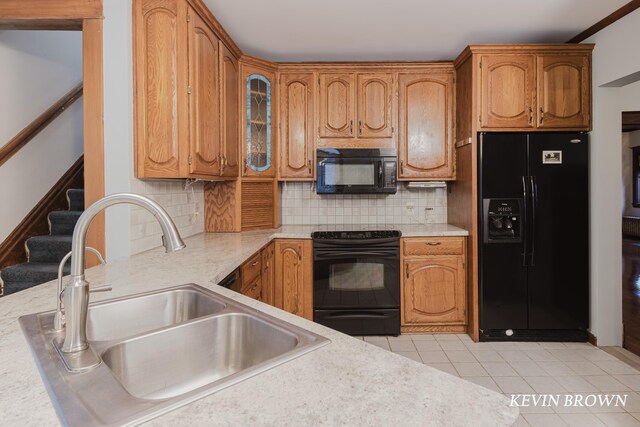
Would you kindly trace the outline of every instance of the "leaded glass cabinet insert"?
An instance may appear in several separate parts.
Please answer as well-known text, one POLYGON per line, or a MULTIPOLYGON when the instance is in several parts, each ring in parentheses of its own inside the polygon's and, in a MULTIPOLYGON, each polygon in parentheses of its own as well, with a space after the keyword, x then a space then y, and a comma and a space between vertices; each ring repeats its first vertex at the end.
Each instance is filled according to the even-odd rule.
POLYGON ((271 166, 271 86, 270 81, 262 75, 258 74, 253 74, 247 77, 247 135, 246 166, 252 170, 258 172, 267 171, 271 166))

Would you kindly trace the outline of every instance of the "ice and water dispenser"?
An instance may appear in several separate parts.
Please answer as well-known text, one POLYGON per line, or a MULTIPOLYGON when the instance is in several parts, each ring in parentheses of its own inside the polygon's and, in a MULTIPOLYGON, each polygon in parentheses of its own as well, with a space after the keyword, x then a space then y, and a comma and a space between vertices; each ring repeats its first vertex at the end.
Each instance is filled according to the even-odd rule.
POLYGON ((522 199, 483 199, 484 217, 484 243, 513 243, 520 242, 522 237, 522 222, 521 211, 522 199))

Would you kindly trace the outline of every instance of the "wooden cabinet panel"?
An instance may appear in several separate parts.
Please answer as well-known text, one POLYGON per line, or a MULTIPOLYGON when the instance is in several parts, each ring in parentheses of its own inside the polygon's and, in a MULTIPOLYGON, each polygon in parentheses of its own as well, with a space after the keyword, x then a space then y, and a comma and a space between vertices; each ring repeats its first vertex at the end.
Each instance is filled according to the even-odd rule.
POLYGON ((239 65, 237 60, 226 46, 221 41, 220 46, 220 69, 221 99, 220 103, 221 107, 221 129, 222 133, 221 142, 221 152, 222 156, 221 175, 225 177, 237 177, 239 174, 239 153, 240 149, 239 128, 239 108, 238 104, 239 94, 239 65))
POLYGON ((279 117, 280 123, 279 152, 280 159, 279 168, 279 179, 313 179, 314 139, 314 97, 315 89, 313 73, 300 73, 298 74, 281 74, 279 83, 280 97, 279 96, 280 113, 279 117))
POLYGON ((358 138, 391 138, 393 129, 392 126, 392 107, 393 75, 385 73, 379 73, 375 74, 358 74, 357 80, 358 84, 357 88, 358 106, 358 138))
POLYGON ((185 99, 186 77, 182 65, 186 59, 183 41, 185 36, 186 24, 184 5, 176 0, 138 0, 134 3, 135 49, 134 62, 135 66, 134 75, 135 80, 136 176, 140 178, 167 177, 172 178, 179 177, 181 173, 181 155, 187 156, 187 152, 182 153, 180 141, 182 134, 179 119, 179 111, 185 109, 185 99))
POLYGON ((354 136, 355 104, 355 77, 353 73, 322 73, 319 77, 319 82, 320 86, 319 91, 320 102, 319 125, 319 136, 323 138, 350 138, 354 136))
POLYGON ((526 54, 516 55, 486 55, 481 57, 481 88, 480 109, 481 113, 480 122, 482 128, 534 128, 533 114, 535 107, 534 99, 535 85, 535 56, 526 54))
POLYGON ((405 276, 402 325, 414 324, 462 324, 466 322, 466 298, 463 257, 439 257, 405 260, 404 264, 405 276))
POLYGON ((188 37, 189 53, 189 91, 190 146, 189 167, 190 174, 212 175, 216 176, 220 175, 220 91, 218 75, 219 47, 219 40, 202 18, 195 11, 189 10, 190 17, 188 37))
POLYGON ((274 304, 274 290, 275 268, 274 249, 275 243, 273 241, 261 251, 262 267, 262 291, 261 300, 266 303, 272 305, 274 304))
POLYGON ((254 229, 259 229, 272 228, 276 226, 278 205, 276 200, 277 194, 277 182, 271 180, 269 181, 245 181, 241 183, 241 227, 243 231, 254 229))
POLYGON ((312 297, 312 253, 311 240, 283 239, 277 239, 275 243, 275 306, 289 312, 311 320, 313 316, 312 297))
POLYGON ((567 128, 588 130, 590 126, 590 110, 591 106, 589 68, 589 55, 538 55, 537 60, 537 90, 538 96, 537 127, 542 128, 567 128))
POLYGON ((403 254, 406 256, 419 256, 442 255, 462 255, 464 251, 465 237, 445 237, 441 238, 433 237, 427 238, 407 238, 403 239, 403 254))
POLYGON ((257 277, 247 286, 241 291, 242 294, 257 300, 262 301, 262 287, 261 278, 257 277))
POLYGON ((241 267, 242 278, 243 288, 253 282, 255 278, 260 276, 262 270, 262 266, 261 262, 262 258, 260 253, 257 253, 244 263, 241 267))
POLYGON ((455 168, 454 157, 453 134, 454 77, 453 72, 447 73, 425 73, 399 74, 398 81, 398 118, 399 128, 398 132, 399 170, 398 174, 400 179, 450 179, 454 178, 455 168))

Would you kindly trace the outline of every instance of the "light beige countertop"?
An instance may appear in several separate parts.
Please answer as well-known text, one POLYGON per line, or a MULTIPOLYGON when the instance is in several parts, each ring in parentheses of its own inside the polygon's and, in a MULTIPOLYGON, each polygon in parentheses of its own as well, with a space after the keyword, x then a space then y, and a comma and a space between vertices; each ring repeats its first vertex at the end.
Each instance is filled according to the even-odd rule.
MULTIPOLYGON (((168 255, 159 248, 87 270, 86 279, 94 286, 110 284, 114 291, 91 295, 93 302, 188 283, 195 283, 331 339, 330 344, 153 420, 150 425, 291 426, 319 425, 330 426, 396 425, 409 426, 500 426, 512 425, 518 414, 517 408, 510 407, 508 398, 487 389, 277 309, 215 285, 273 238, 302 237, 310 229, 302 227, 285 227, 280 229, 226 234, 201 234, 185 239, 187 249, 168 255)), ((55 305, 55 281, 0 298, 0 425, 58 425, 56 414, 18 323, 18 317, 30 313, 53 310, 55 305)))

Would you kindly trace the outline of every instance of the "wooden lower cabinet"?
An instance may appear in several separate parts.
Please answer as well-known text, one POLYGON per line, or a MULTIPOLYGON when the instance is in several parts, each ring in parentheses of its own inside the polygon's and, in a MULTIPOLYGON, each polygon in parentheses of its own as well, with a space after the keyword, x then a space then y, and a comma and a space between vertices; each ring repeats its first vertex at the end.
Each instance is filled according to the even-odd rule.
POLYGON ((457 237, 447 238, 433 238, 432 241, 427 238, 413 239, 403 239, 402 286, 401 332, 465 332, 467 320, 466 276, 465 269, 465 251, 460 251, 460 239, 464 243, 464 238, 457 237), (421 254, 414 249, 423 244, 428 254, 434 247, 450 248, 450 250, 441 250, 445 254, 431 255, 421 254))
POLYGON ((276 239, 275 244, 275 269, 274 306, 296 315, 312 320, 313 316, 313 305, 312 300, 313 296, 312 279, 312 241, 308 239, 276 239))
POLYGON ((313 320, 312 253, 312 241, 308 239, 275 239, 246 261, 241 267, 242 281, 241 293, 245 295, 299 316, 313 320))
POLYGON ((267 304, 274 305, 274 293, 275 271, 275 260, 274 256, 275 244, 276 243, 272 242, 261 250, 262 266, 262 290, 261 301, 267 304))

